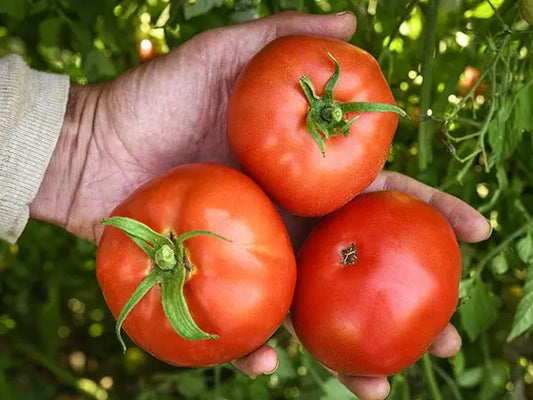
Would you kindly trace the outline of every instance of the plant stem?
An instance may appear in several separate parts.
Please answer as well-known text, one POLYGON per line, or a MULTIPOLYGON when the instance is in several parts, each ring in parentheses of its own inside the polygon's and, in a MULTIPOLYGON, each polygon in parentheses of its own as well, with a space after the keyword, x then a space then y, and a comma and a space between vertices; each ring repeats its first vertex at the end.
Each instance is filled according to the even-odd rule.
POLYGON ((460 390, 454 380, 444 370, 437 365, 434 365, 434 369, 437 374, 444 380, 445 380, 452 393, 456 400, 463 400, 463 396, 461 395, 460 390))
POLYGON ((509 244, 519 237, 524 234, 533 227, 533 219, 531 219, 528 221, 518 229, 508 236, 502 242, 487 253, 479 263, 477 269, 477 277, 481 276, 481 273, 491 259, 499 253, 509 246, 509 244))
MULTIPOLYGON (((436 45, 436 31, 439 0, 430 0, 426 18, 426 28, 424 40, 423 55, 421 68, 421 72, 423 79, 420 104, 420 115, 425 116, 431 104, 433 73, 432 63, 436 45)), ((432 149, 432 141, 434 133, 434 124, 427 121, 419 125, 418 139, 419 147, 419 168, 424 171, 433 158, 432 149)))
POLYGON ((432 394, 432 398, 435 400, 443 400, 443 398, 437 383, 434 373, 430 356, 427 352, 422 358, 423 368, 424 374, 432 394))
POLYGON ((215 366, 214 369, 214 396, 215 400, 218 400, 221 396, 220 397, 221 370, 221 366, 215 366))
POLYGON ((59 365, 29 344, 20 341, 15 343, 15 348, 25 355, 29 359, 47 370, 57 378, 60 382, 77 390, 97 400, 108 400, 108 393, 95 382, 86 378, 79 378, 63 367, 59 365))

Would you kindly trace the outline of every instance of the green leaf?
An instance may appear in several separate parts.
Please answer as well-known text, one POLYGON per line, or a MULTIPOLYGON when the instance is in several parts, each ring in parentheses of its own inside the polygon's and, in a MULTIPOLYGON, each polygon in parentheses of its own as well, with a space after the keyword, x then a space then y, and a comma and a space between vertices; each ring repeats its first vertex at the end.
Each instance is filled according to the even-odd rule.
POLYGON ((477 281, 471 287, 467 294, 469 298, 459 310, 460 320, 470 340, 474 341, 480 333, 485 332, 496 320, 498 316, 498 309, 501 304, 499 298, 494 295, 487 284, 477 281))
POLYGON ((5 13, 13 18, 21 20, 25 18, 28 2, 25 0, 0 0, 0 14, 5 13))
POLYGON ((278 375, 281 380, 287 380, 292 379, 296 377, 296 372, 294 368, 291 360, 288 354, 285 349, 280 347, 276 349, 278 357, 279 363, 278 367, 276 371, 276 375, 278 375))
POLYGON ((467 278, 460 281, 459 290, 459 298, 462 299, 468 296, 473 284, 474 284, 475 280, 476 279, 471 278, 467 278))
POLYGON ((9 379, 5 371, 0 364, 0 398, 3 399, 14 399, 16 398, 13 393, 12 386, 12 379, 9 379))
POLYGON ((502 399, 502 394, 505 390, 505 386, 509 379, 509 375, 507 371, 507 364, 501 360, 495 360, 493 359, 485 365, 481 389, 479 395, 479 400, 485 400, 502 399))
POLYGON ((59 328, 61 325, 60 302, 60 297, 59 286, 56 279, 54 279, 52 274, 51 276, 47 281, 47 289, 48 295, 45 303, 41 306, 39 308, 37 316, 37 327, 40 333, 42 349, 48 356, 55 357, 59 344, 59 337, 57 333, 59 328))
POLYGON ((32 5, 29 11, 29 15, 34 15, 42 13, 48 8, 50 4, 49 0, 38 0, 32 2, 32 5))
POLYGON ((224 0, 197 0, 193 2, 189 1, 185 1, 183 5, 184 18, 187 20, 208 13, 212 8, 221 6, 224 4, 224 0))
POLYGON ((304 0, 279 0, 279 8, 282 10, 294 10, 303 11, 304 5, 304 0))
POLYGON ((88 53, 84 53, 83 60, 83 71, 87 77, 91 81, 97 81, 114 77, 117 74, 117 70, 111 59, 97 49, 93 48, 88 53))
POLYGON ((472 368, 466 369, 456 376, 456 380, 458 385, 462 387, 470 388, 478 386, 481 382, 483 378, 484 368, 481 366, 472 368))
POLYGON ((248 389, 249 399, 258 400, 269 400, 270 398, 269 390, 268 389, 264 383, 256 380, 247 385, 248 389))
POLYGON ((207 389, 204 376, 200 373, 196 371, 190 371, 192 372, 181 373, 179 376, 179 382, 178 391, 187 398, 196 398, 199 396, 207 389))
MULTIPOLYGON (((472 10, 470 16, 474 18, 481 19, 488 19, 494 16, 494 11, 489 2, 485 0, 472 10)), ((491 0, 492 5, 497 9, 503 4, 503 0, 491 0)))
POLYGON ((90 24, 94 23, 98 15, 102 14, 106 7, 106 0, 93 0, 89 1, 85 0, 70 0, 71 5, 78 15, 80 19, 83 23, 90 24))
POLYGON ((516 247, 518 254, 520 258, 523 262, 528 262, 528 261, 533 254, 533 240, 532 236, 528 234, 528 235, 521 239, 517 242, 516 247))
POLYGON ((512 328, 507 338, 507 341, 511 341, 528 330, 533 326, 533 264, 530 264, 527 271, 526 283, 523 289, 523 296, 518 305, 514 319, 512 328))
POLYGON ((392 379, 390 396, 386 400, 410 400, 411 398, 410 393, 409 384, 406 378, 403 373, 395 375, 392 379))
POLYGON ((69 20, 68 23, 71 30, 73 34, 75 39, 76 39, 80 49, 84 52, 89 52, 94 47, 93 42, 93 34, 90 29, 86 25, 76 21, 69 20))
POLYGON ((355 397, 337 378, 331 377, 324 383, 323 388, 325 395, 320 397, 320 400, 353 400, 355 397))
POLYGON ((503 253, 499 253, 492 259, 491 264, 491 270, 496 274, 503 274, 507 272, 508 270, 508 264, 506 259, 503 253))
POLYGON ((531 122, 533 121, 533 117, 531 112, 533 105, 533 85, 530 85, 529 88, 525 88, 521 90, 516 100, 516 104, 514 108, 514 116, 513 127, 514 135, 520 137, 524 131, 531 131, 533 127, 532 128, 531 122))
POLYGON ((61 31, 64 26, 63 20, 59 18, 49 18, 42 21, 39 25, 39 36, 43 44, 49 46, 53 46, 58 44, 61 38, 61 31))

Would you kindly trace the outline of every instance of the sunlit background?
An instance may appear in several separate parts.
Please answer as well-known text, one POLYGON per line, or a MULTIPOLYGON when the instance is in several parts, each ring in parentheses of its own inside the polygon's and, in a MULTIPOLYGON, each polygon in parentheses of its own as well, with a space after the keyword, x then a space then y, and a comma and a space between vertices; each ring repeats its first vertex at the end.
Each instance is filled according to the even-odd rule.
MULTIPOLYGON (((533 343, 527 336, 533 323, 533 80, 531 56, 532 29, 519 15, 516 0, 414 0, 410 1, 378 0, 144 0, 0 0, 0 56, 17 52, 34 68, 68 74, 76 85, 110 80, 125 70, 169 51, 203 30, 250 20, 285 10, 301 10, 314 13, 328 13, 351 10, 360 18, 353 43, 371 52, 379 61, 400 106, 407 110, 411 118, 402 120, 386 168, 400 171, 456 195, 478 208, 489 220, 495 232, 487 243, 463 246, 464 266, 460 305, 453 321, 463 336, 464 348, 454 360, 427 359, 392 378, 392 399, 533 399, 533 343)), ((165 400, 170 399, 299 399, 342 400, 354 397, 324 370, 282 329, 268 342, 277 349, 281 365, 272 376, 247 377, 229 365, 206 369, 186 370, 164 365, 131 344, 123 356, 113 332, 114 321, 104 303, 94 275, 94 246, 46 224, 31 222, 17 245, 0 244, 0 399, 97 399, 165 400)))

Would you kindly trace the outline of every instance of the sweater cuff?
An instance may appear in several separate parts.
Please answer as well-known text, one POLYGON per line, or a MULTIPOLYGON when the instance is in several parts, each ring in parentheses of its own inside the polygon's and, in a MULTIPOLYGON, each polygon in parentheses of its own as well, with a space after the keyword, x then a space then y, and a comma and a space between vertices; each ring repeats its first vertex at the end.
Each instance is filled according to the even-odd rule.
POLYGON ((69 90, 69 77, 65 76, 31 70, 19 56, 10 55, 0 59, 0 238, 14 243, 22 232, 29 218, 29 205, 36 196, 53 153, 62 127, 69 90))

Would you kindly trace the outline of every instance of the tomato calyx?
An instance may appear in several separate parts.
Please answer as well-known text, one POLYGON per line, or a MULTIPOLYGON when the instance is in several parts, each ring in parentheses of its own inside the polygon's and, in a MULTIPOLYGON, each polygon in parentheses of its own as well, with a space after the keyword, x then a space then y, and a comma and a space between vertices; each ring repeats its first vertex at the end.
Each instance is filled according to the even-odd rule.
POLYGON ((219 339, 217 335, 207 333, 200 329, 190 314, 184 294, 184 285, 192 270, 192 265, 183 242, 199 235, 206 235, 227 241, 229 240, 215 233, 204 230, 189 231, 176 237, 172 233, 169 238, 163 234, 156 232, 146 225, 138 221, 125 217, 114 216, 103 220, 102 224, 117 228, 121 230, 144 251, 151 261, 151 269, 145 279, 140 283, 126 303, 118 316, 115 331, 124 352, 126 347, 121 335, 121 329, 124 322, 130 312, 149 291, 156 285, 160 285, 162 304, 165 314, 173 329, 185 339, 190 340, 219 339))
POLYGON ((340 135, 349 136, 350 129, 354 122, 359 118, 359 114, 349 119, 344 118, 346 113, 381 112, 393 112, 398 114, 403 117, 407 117, 407 113, 399 107, 388 103, 362 102, 355 102, 339 103, 334 100, 333 91, 337 84, 341 71, 340 65, 333 55, 327 50, 328 56, 332 59, 335 64, 335 71, 326 84, 322 98, 317 95, 313 84, 307 75, 303 75, 299 81, 303 91, 309 103, 310 107, 306 120, 306 125, 309 133, 319 147, 322 154, 325 158, 326 150, 325 140, 329 139, 333 136, 340 135))

